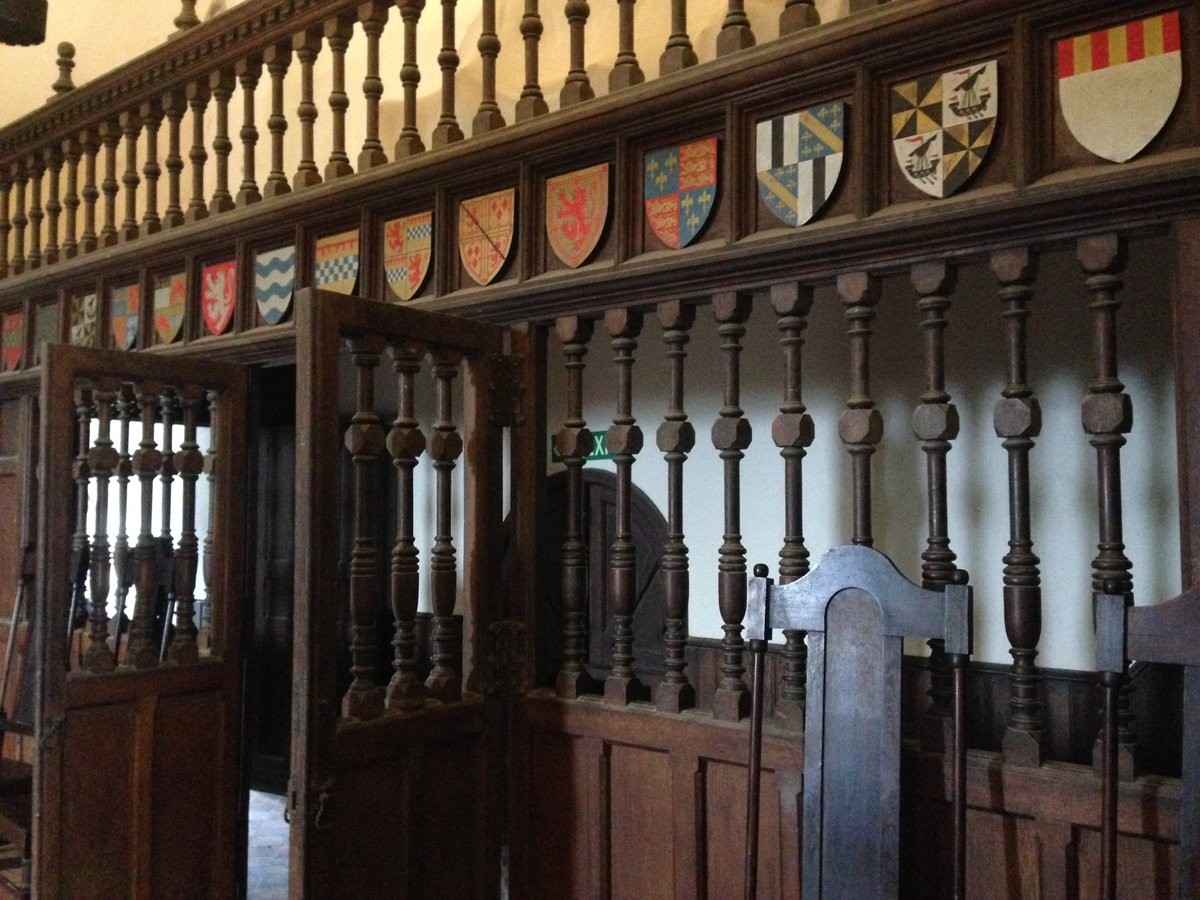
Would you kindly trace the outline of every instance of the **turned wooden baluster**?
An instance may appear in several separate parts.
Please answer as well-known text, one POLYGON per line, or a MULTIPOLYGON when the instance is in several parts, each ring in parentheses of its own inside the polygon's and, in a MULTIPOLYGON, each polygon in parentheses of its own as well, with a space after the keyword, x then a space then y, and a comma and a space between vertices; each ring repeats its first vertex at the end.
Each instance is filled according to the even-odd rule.
POLYGON ((271 80, 271 112, 266 123, 271 136, 271 168, 263 189, 263 197, 270 198, 286 194, 291 190, 284 168, 284 139, 288 126, 284 108, 284 80, 291 63, 292 51, 289 43, 280 43, 266 48, 263 58, 271 80))
POLYGON ((216 475, 220 463, 217 451, 217 442, 220 431, 220 406, 221 400, 219 392, 210 389, 205 395, 209 412, 209 446, 204 457, 204 471, 209 486, 208 519, 202 550, 201 562, 206 594, 203 605, 204 615, 198 615, 198 627, 207 628, 212 641, 213 652, 219 655, 223 650, 221 643, 221 630, 215 626, 220 612, 217 603, 215 526, 218 506, 222 501, 216 475))
POLYGON ((60 194, 60 175, 64 162, 60 147, 51 146, 44 149, 42 158, 48 174, 47 197, 45 207, 47 219, 46 241, 42 257, 43 262, 48 265, 57 262, 61 255, 60 238, 60 216, 62 209, 60 194))
POLYGON ((172 22, 178 31, 171 37, 175 37, 189 29, 197 26, 201 24, 200 19, 195 10, 197 0, 181 0, 181 11, 172 22))
MULTIPOLYGON (((1123 539, 1120 452, 1132 427, 1133 413, 1131 400, 1118 376, 1116 315, 1120 305, 1115 293, 1121 288, 1126 259, 1124 241, 1114 233, 1080 239, 1077 249, 1077 257, 1086 276, 1085 286, 1090 296, 1089 307, 1093 314, 1095 377, 1088 383, 1088 395, 1082 403, 1082 425, 1097 456, 1098 552, 1092 563, 1092 592, 1125 596, 1127 606, 1133 604, 1132 564, 1125 554, 1123 539)), ((1118 769, 1122 780, 1134 778, 1136 740, 1132 729, 1133 715, 1130 707, 1129 686, 1125 681, 1118 698, 1118 769)))
POLYGON ((821 17, 812 0, 786 0, 784 8, 780 15, 779 24, 779 32, 780 36, 796 32, 821 23, 821 17))
POLYGON ((103 381, 96 388, 93 395, 98 423, 98 434, 88 453, 88 468, 95 481, 95 503, 89 572, 90 586, 89 644, 85 653, 84 664, 87 670, 94 673, 111 671, 114 667, 114 659, 107 642, 108 634, 107 606, 110 589, 111 548, 108 537, 109 501, 110 480, 118 465, 119 459, 111 438, 111 423, 120 383, 103 381))
POLYGON ((472 130, 474 136, 504 127, 505 121, 496 100, 496 60, 501 49, 501 43, 496 32, 496 0, 483 0, 482 10, 483 18, 481 33, 477 45, 482 65, 481 102, 473 121, 472 130))
POLYGON ((160 166, 158 137, 164 114, 161 101, 157 99, 142 104, 139 111, 145 127, 146 143, 146 160, 143 167, 143 174, 146 190, 145 208, 140 225, 140 234, 144 236, 161 231, 162 224, 158 209, 158 185, 162 170, 160 166))
POLYGON ((442 0, 442 48, 438 55, 438 61, 442 74, 442 97, 441 114, 432 138, 432 147, 437 148, 463 139, 463 134, 457 122, 455 111, 455 81, 459 58, 456 49, 455 27, 454 29, 456 0, 442 0))
POLYGON ((837 288, 843 305, 850 345, 850 395, 839 419, 839 436, 851 457, 853 502, 853 544, 872 546, 871 458, 883 434, 883 420, 870 395, 870 365, 869 338, 873 328, 874 311, 879 295, 879 283, 865 273, 851 273, 838 277, 837 288))
POLYGON ((192 176, 192 194, 185 216, 185 221, 191 222, 207 218, 208 210, 205 199, 204 176, 208 155, 205 148, 204 133, 204 116, 211 94, 211 90, 207 82, 190 82, 186 89, 186 98, 191 111, 193 130, 192 145, 188 155, 192 176))
POLYGON ((329 45, 332 57, 332 88, 328 103, 331 111, 332 127, 332 150, 324 174, 325 180, 330 181, 354 173, 346 149, 345 126, 346 112, 349 107, 349 97, 345 89, 345 58, 349 43, 354 31, 354 20, 347 17, 338 17, 325 22, 324 33, 329 45))
POLYGON ((41 157, 36 155, 31 155, 27 158, 26 165, 30 180, 29 219, 29 248, 26 260, 26 269, 31 270, 39 269, 41 263, 41 226, 44 216, 41 197, 42 179, 45 167, 41 157))
POLYGON ((746 608, 746 555, 740 532, 740 463, 752 439, 751 425, 740 406, 740 365, 741 342, 746 330, 745 325, 751 310, 751 296, 748 292, 732 291, 714 295, 713 310, 718 327, 724 364, 724 403, 711 431, 712 442, 724 464, 724 536, 719 551, 718 598, 724 633, 721 644, 721 679, 713 701, 713 715, 720 720, 736 721, 747 716, 751 700, 744 679, 742 624, 746 608))
POLYGON ((313 69, 315 61, 322 47, 322 40, 320 32, 306 31, 294 36, 292 46, 301 65, 301 100, 296 111, 301 123, 301 158, 292 183, 293 188, 298 190, 320 183, 322 179, 315 161, 314 136, 314 125, 318 116, 318 110, 314 100, 313 69))
POLYGON ((196 531, 196 482, 204 467, 204 458, 197 442, 197 424, 198 412, 203 402, 204 390, 196 385, 187 385, 180 389, 178 398, 183 414, 183 437, 178 449, 173 456, 173 468, 178 473, 182 483, 180 536, 175 553, 174 571, 175 617, 175 633, 169 649, 168 658, 174 662, 184 664, 198 660, 197 631, 194 612, 196 579, 198 566, 198 541, 196 531))
POLYGON ((609 92, 641 83, 646 79, 640 68, 634 48, 634 8, 636 0, 618 0, 619 24, 619 48, 614 66, 609 75, 609 92))
POLYGON ((176 612, 177 598, 174 589, 175 580, 173 575, 176 558, 175 547, 171 531, 175 468, 174 427, 178 420, 180 401, 174 387, 166 387, 160 399, 160 410, 163 434, 160 480, 162 485, 160 497, 160 534, 158 539, 159 559, 159 587, 167 593, 167 606, 163 617, 159 648, 159 660, 166 660, 171 627, 176 612))
POLYGON ((744 10, 744 0, 729 0, 728 7, 721 29, 717 36, 716 47, 717 56, 723 56, 736 51, 754 46, 756 42, 749 19, 744 10))
POLYGON ((181 126, 186 107, 184 92, 176 90, 165 94, 162 98, 163 111, 168 123, 168 149, 165 165, 168 175, 168 197, 167 206, 163 216, 163 227, 171 228, 182 224, 185 220, 181 204, 181 181, 184 165, 181 153, 181 126))
MULTIPOLYGON (((78 182, 79 165, 82 154, 82 146, 76 138, 67 138, 61 144, 66 171, 66 183, 62 202, 64 211, 64 234, 61 249, 62 257, 66 259, 74 258, 79 251, 77 233, 78 209, 80 205, 78 182)), ((0 252, 1 260, 4 252, 0 252)))
POLYGON ((563 664, 555 682, 559 697, 576 698, 586 691, 589 677, 584 666, 585 629, 588 588, 588 547, 584 540, 582 467, 593 446, 593 437, 583 417, 583 375, 588 344, 594 329, 593 321, 575 316, 563 316, 556 321, 556 333, 563 346, 566 376, 566 417, 556 436, 555 449, 566 467, 567 487, 567 511, 561 561, 563 620, 563 664))
POLYGON ((374 506, 377 499, 375 485, 377 468, 384 449, 384 434, 374 407, 374 381, 384 343, 380 336, 352 338, 347 343, 356 372, 356 410, 345 433, 344 444, 352 459, 354 478, 354 518, 355 536, 350 562, 350 605, 352 621, 351 655, 353 680, 342 702, 342 715, 362 719, 373 719, 383 711, 383 698, 373 679, 376 660, 376 604, 378 596, 379 555, 372 529, 374 506))
POLYGON ((387 689, 386 704, 389 708, 407 710, 422 709, 427 692, 417 675, 415 621, 419 596, 419 554, 413 534, 413 510, 414 506, 413 475, 418 459, 427 447, 425 437, 414 414, 415 375, 419 372, 423 350, 409 345, 391 345, 390 350, 398 383, 398 412, 386 440, 397 474, 397 531, 391 559, 390 595, 395 624, 393 675, 387 689))
POLYGON ((456 553, 453 543, 451 524, 451 483, 455 462, 462 453, 463 442, 452 419, 452 387, 460 358, 453 353, 439 352, 434 355, 433 372, 436 390, 436 418, 427 451, 435 471, 436 481, 436 528, 430 566, 431 600, 434 615, 432 634, 432 670, 425 683, 432 696, 444 702, 454 702, 461 698, 461 683, 453 666, 455 633, 453 617, 456 595, 456 553))
POLYGON ((398 4, 403 25, 404 41, 404 58, 400 72, 403 102, 403 124, 394 149, 394 155, 398 159, 413 155, 425 149, 416 125, 417 119, 417 101, 416 94, 420 79, 420 70, 417 64, 417 29, 421 13, 424 8, 425 0, 401 0, 398 4))
POLYGON ((117 177, 117 150, 123 134, 118 120, 103 122, 100 127, 100 139, 105 151, 104 158, 104 177, 100 188, 104 198, 104 222, 99 234, 100 245, 105 247, 115 245, 118 240, 119 234, 116 224, 116 202, 120 186, 117 177))
POLYGON ((613 628, 612 669, 605 683, 605 702, 624 705, 638 698, 641 690, 634 671, 632 616, 637 597, 636 552, 632 532, 632 466, 643 445, 643 435, 632 414, 632 369, 637 341, 643 322, 642 313, 620 308, 607 311, 604 318, 606 329, 610 335, 617 378, 616 389, 617 408, 612 424, 606 433, 606 443, 616 468, 616 503, 614 537, 610 550, 607 593, 613 628))
POLYGON ((152 523, 155 476, 162 468, 163 458, 154 439, 154 424, 162 387, 158 382, 146 381, 136 385, 136 396, 141 412, 141 440, 131 462, 140 484, 140 532, 133 552, 135 589, 134 611, 130 626, 127 661, 137 669, 155 667, 159 658, 159 650, 154 641, 154 625, 159 575, 159 545, 152 532, 152 523))
POLYGON ((697 65, 698 59, 687 31, 687 0, 671 0, 671 31, 664 51, 660 57, 660 75, 665 75, 697 65))
MULTIPOLYGON (((779 556, 778 581, 785 585, 808 573, 810 556, 803 534, 803 461, 814 437, 813 422, 802 400, 802 350, 808 315, 813 301, 812 288, 794 283, 772 285, 769 297, 776 315, 784 363, 783 401, 772 425, 772 436, 784 463, 784 539, 779 556)), ((783 670, 780 698, 776 704, 776 716, 801 725, 805 704, 807 651, 802 631, 784 629, 783 670)))
POLYGON ((681 300, 670 300, 659 305, 658 314, 670 370, 668 410, 657 432, 657 446, 668 464, 667 535, 661 559, 665 612, 663 639, 666 671, 654 694, 655 706, 662 711, 676 713, 695 706, 695 692, 687 677, 685 651, 687 642, 689 589, 688 550, 684 540, 683 523, 683 468, 688 454, 695 446, 695 431, 684 410, 684 365, 687 354, 686 347, 695 316, 695 308, 681 300))
MULTIPOLYGON (((919 296, 918 309, 925 315, 921 325, 924 335, 925 387, 913 416, 913 432, 926 456, 927 468, 928 530, 927 547, 922 553, 922 584, 925 589, 943 590, 948 583, 965 583, 966 577, 955 565, 956 554, 951 550, 948 531, 947 490, 947 455, 959 430, 958 412, 945 389, 945 361, 944 336, 955 278, 955 271, 940 261, 913 265, 911 281, 919 296)), ((922 742, 927 749, 940 750, 949 744, 945 731, 953 712, 951 675, 942 639, 931 639, 929 705, 923 725, 922 742)))
POLYGON ((229 105, 236 83, 232 69, 223 68, 210 74, 209 87, 212 99, 216 101, 216 132, 212 145, 215 157, 216 184, 209 208, 210 214, 220 214, 234 208, 234 200, 229 188, 229 158, 233 145, 229 135, 229 105))
POLYGON ((261 56, 255 55, 235 63, 234 73, 242 90, 243 104, 242 123, 239 134, 242 145, 242 179, 235 201, 237 206, 245 206, 258 202, 262 199, 256 179, 255 152, 259 136, 255 121, 255 94, 261 77, 263 65, 261 56))
POLYGON ((525 0, 524 14, 520 22, 520 27, 524 48, 524 59, 525 81, 521 94, 516 106, 516 121, 521 122, 548 112, 548 105, 544 98, 539 79, 539 43, 544 29, 539 13, 537 0, 525 0))
POLYGON ((560 107, 564 108, 595 96, 585 68, 585 26, 590 13, 590 8, 586 0, 566 0, 565 13, 569 25, 570 39, 570 55, 569 70, 560 93, 560 107))
POLYGON ((9 271, 8 252, 9 236, 12 230, 12 223, 9 217, 9 211, 12 183, 7 173, 0 173, 0 278, 6 277, 9 271))
POLYGON ((115 610, 113 629, 113 658, 116 663, 120 663, 120 651, 128 591, 132 585, 134 573, 128 540, 128 485, 133 472, 130 450, 130 422, 136 406, 136 401, 129 385, 122 385, 117 398, 116 409, 120 425, 119 436, 118 462, 116 471, 118 487, 118 529, 114 546, 115 610))
POLYGON ((136 238, 139 234, 137 193, 141 180, 137 170, 138 141, 142 130, 143 123, 140 115, 133 111, 127 111, 120 115, 120 126, 124 141, 126 166, 122 179, 125 204, 125 216, 120 229, 119 236, 122 241, 136 238))
POLYGON ((1027 325, 1037 262, 1027 247, 996 251, 991 257, 991 268, 998 281, 1006 334, 1007 360, 1007 381, 994 410, 994 429, 1007 453, 1010 527, 1009 551, 1004 557, 1004 598, 1005 624, 1013 662, 1009 675, 1010 693, 1008 719, 1002 745, 1005 762, 1038 767, 1043 759, 1043 718, 1039 679, 1035 663, 1041 631, 1042 606, 1038 558, 1033 552, 1030 517, 1030 485, 1029 454, 1040 431, 1041 409, 1027 378, 1027 325))
POLYGON ((75 388, 74 398, 77 427, 77 442, 78 448, 74 463, 75 495, 75 530, 72 536, 71 572, 67 575, 71 593, 66 629, 69 655, 76 623, 84 609, 86 586, 86 580, 82 577, 90 564, 91 549, 87 523, 89 504, 88 491, 91 474, 89 465, 90 433, 94 411, 92 386, 80 385, 75 388))
POLYGON ((25 229, 28 222, 25 205, 26 199, 26 193, 27 173, 22 164, 14 163, 11 168, 11 178, 15 188, 13 196, 14 209, 11 222, 13 241, 13 254, 10 266, 10 270, 14 275, 23 273, 25 266, 25 229))
POLYGON ((384 0, 368 0, 358 8, 358 14, 367 42, 367 69, 362 88, 365 100, 366 115, 364 144, 358 158, 358 170, 365 171, 388 161, 379 137, 379 103, 384 91, 384 85, 380 75, 379 45, 381 36, 387 22, 390 4, 384 0))
POLYGON ((99 148, 99 139, 95 129, 88 129, 80 133, 79 141, 83 151, 84 183, 81 192, 84 213, 83 220, 83 227, 79 243, 82 252, 90 252, 95 250, 98 244, 98 237, 96 233, 96 205, 99 195, 96 179, 97 174, 96 159, 99 148))

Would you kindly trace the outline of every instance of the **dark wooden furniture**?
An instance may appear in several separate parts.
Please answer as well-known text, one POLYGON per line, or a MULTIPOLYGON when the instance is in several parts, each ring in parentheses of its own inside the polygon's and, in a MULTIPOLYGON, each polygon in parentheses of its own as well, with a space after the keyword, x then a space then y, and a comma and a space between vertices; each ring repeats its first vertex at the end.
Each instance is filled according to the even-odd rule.
POLYGON ((804 898, 896 897, 899 893, 901 712, 899 677, 903 636, 942 638, 955 673, 952 765, 954 852, 953 897, 965 896, 965 741, 964 736, 965 668, 971 649, 971 590, 963 584, 949 584, 944 591, 925 590, 907 580, 883 554, 869 547, 850 545, 832 549, 807 576, 782 586, 760 576, 750 580, 746 635, 751 642, 769 639, 773 628, 802 630, 808 633, 808 681, 804 740, 803 891, 804 898))
POLYGON ((1200 591, 1193 589, 1163 603, 1144 606, 1130 606, 1125 595, 1101 594, 1096 597, 1097 661, 1103 693, 1104 723, 1103 739, 1102 878, 1102 896, 1107 900, 1128 895, 1130 885, 1119 891, 1117 842, 1121 821, 1119 813, 1120 777, 1118 762, 1118 700, 1127 664, 1134 661, 1176 665, 1183 667, 1182 744, 1182 785, 1179 814, 1179 868, 1177 897, 1184 900, 1196 897, 1200 887, 1200 591))

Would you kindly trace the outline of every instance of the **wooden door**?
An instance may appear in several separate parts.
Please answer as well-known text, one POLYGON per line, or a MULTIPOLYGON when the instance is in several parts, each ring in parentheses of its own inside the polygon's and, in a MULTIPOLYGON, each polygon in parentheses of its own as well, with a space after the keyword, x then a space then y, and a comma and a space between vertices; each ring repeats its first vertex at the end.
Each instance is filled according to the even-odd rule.
POLYGON ((33 894, 42 897, 235 897, 241 893, 245 829, 240 814, 241 653, 246 393, 244 369, 228 364, 51 345, 44 358, 41 383, 39 544, 36 635, 40 680, 35 726, 38 750, 33 799, 33 894), (67 638, 71 596, 87 600, 87 623, 67 638), (210 627, 202 635, 196 628, 198 604, 204 607, 210 627))
POLYGON ((493 753, 500 715, 488 692, 487 640, 497 616, 501 549, 501 429, 491 397, 504 335, 494 326, 310 289, 297 294, 296 552, 292 768, 289 792, 291 897, 359 896, 405 898, 494 896, 499 888, 499 787, 493 753), (419 598, 426 589, 430 605, 430 659, 424 659, 419 598), (433 521, 430 543, 421 545, 413 523, 427 505, 433 521))

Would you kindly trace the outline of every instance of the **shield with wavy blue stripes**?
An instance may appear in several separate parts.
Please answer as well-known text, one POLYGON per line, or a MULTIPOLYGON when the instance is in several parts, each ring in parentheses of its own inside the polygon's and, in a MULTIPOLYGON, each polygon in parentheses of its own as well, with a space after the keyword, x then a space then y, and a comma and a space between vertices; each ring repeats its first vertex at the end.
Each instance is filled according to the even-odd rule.
POLYGON ((293 293, 295 270, 295 246, 291 245, 259 253, 255 256, 255 300, 261 316, 267 325, 275 325, 284 319, 290 309, 293 293))

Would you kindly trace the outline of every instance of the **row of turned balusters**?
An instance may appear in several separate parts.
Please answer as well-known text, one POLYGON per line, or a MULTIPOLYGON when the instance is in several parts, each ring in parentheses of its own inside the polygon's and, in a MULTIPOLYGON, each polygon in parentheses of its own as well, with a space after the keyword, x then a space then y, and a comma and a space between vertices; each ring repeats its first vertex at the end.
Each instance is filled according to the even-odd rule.
MULTIPOLYGON (((356 162, 360 172, 389 162, 379 131, 379 104, 385 88, 380 72, 380 39, 389 18, 391 0, 366 0, 287 41, 250 51, 245 57, 204 77, 171 87, 159 97, 55 139, 38 151, 0 165, 0 278, 22 272, 349 175, 355 171, 346 146, 346 115, 351 102, 345 84, 345 57, 357 23, 365 36, 367 71, 362 88, 365 111, 365 138, 356 162), (328 103, 333 147, 323 173, 314 157, 314 127, 320 113, 314 95, 314 66, 326 44, 331 58, 332 88, 328 103), (289 124, 284 108, 284 81, 294 58, 300 66, 301 100, 296 111, 300 132, 300 162, 290 178, 284 170, 284 140, 289 124), (266 123, 270 138, 270 172, 261 187, 255 170, 255 151, 260 135, 255 119, 255 95, 265 69, 270 82, 271 110, 266 123), (242 179, 235 191, 229 176, 235 137, 242 142, 242 179), (242 96, 241 129, 231 135, 228 110, 239 88, 242 96), (205 134, 205 113, 215 103, 216 134, 209 146, 205 134), (214 156, 215 186, 210 198, 204 186, 210 146, 214 156), (184 159, 184 118, 190 110, 191 144, 184 159), (166 208, 159 211, 159 183, 166 167, 166 208), (184 169, 190 165, 190 199, 184 204, 184 169), (160 157, 160 132, 166 123, 166 156, 160 157), (147 156, 139 170, 138 152, 141 142, 147 156), (123 198, 124 218, 118 223, 118 197, 123 198), (118 158, 123 147, 123 172, 118 180, 118 158), (140 208, 138 191, 145 184, 140 208)), ((400 72, 403 124, 395 143, 393 159, 403 159, 426 149, 417 126, 417 88, 422 76, 417 61, 417 29, 425 0, 397 0, 404 36, 404 57, 400 72)), ((460 60, 455 47, 455 0, 441 0, 441 112, 431 138, 434 149, 464 139, 455 111, 455 79, 460 60)), ((476 136, 505 126, 496 97, 496 60, 500 51, 495 0, 484 0, 479 52, 482 69, 482 100, 471 125, 476 136)), ((527 0, 519 29, 524 46, 525 82, 514 113, 518 123, 549 111, 538 78, 538 47, 543 28, 537 0, 527 0)), ((564 9, 570 35, 570 67, 559 99, 562 108, 595 97, 585 65, 585 27, 591 10, 586 0, 568 0, 564 9)), ((634 0, 620 0, 619 50, 609 80, 610 91, 644 81, 634 50, 634 0)), ((686 68, 698 62, 687 32, 687 0, 671 0, 672 30, 659 64, 663 75, 686 68)), ((741 0, 731 0, 717 40, 718 56, 754 45, 755 38, 741 0)), ((781 34, 819 23, 819 18, 810 0, 786 0, 780 19, 781 34)))
MULTIPOLYGON (((218 425, 219 395, 198 385, 167 386, 157 382, 124 383, 114 378, 77 386, 75 400, 79 451, 75 461, 76 501, 71 593, 73 614, 88 609, 81 657, 84 670, 95 673, 110 672, 120 663, 141 669, 157 666, 164 658, 183 665, 199 659, 196 586, 201 559, 201 543, 197 533, 197 480, 205 474, 212 486, 216 462, 215 439, 205 454, 197 442, 199 424, 206 421, 215 437, 218 425), (136 518, 130 516, 129 489, 132 478, 139 482, 140 506, 136 518), (177 541, 171 534, 173 496, 181 502, 180 531, 177 541), (161 585, 164 553, 172 559, 170 584, 161 585), (117 535, 109 535, 115 478, 117 535), (158 608, 160 586, 173 601, 166 613, 158 608), (123 631, 131 589, 135 595, 127 635, 123 631), (160 535, 152 533, 156 498, 161 519, 160 535), (140 441, 131 445, 131 425, 139 425, 140 441), (155 424, 162 427, 163 447, 155 441, 155 424), (89 510, 89 485, 94 488, 94 507, 89 510), (110 599, 118 612, 109 618, 110 599), (175 444, 177 426, 182 426, 179 442, 175 444), (122 655, 122 640, 129 640, 122 655)), ((214 498, 210 492, 202 551, 209 606, 214 606, 212 568, 214 498)), ((73 638, 75 620, 70 615, 68 638, 73 638)))

